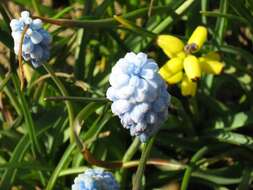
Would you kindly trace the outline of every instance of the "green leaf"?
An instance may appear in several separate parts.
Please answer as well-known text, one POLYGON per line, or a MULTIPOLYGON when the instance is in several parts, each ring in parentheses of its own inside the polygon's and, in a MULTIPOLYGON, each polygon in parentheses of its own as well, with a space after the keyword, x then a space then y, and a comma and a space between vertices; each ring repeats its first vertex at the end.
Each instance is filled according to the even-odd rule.
POLYGON ((253 150, 253 138, 249 136, 240 134, 239 133, 229 132, 221 130, 218 130, 213 132, 209 135, 207 136, 215 138, 220 141, 223 142, 239 146, 244 146, 252 150, 253 150))
MULTIPOLYGON (((28 135, 26 135, 22 137, 16 146, 9 161, 8 162, 9 165, 16 164, 22 161, 25 154, 30 146, 31 146, 31 142, 28 135)), ((17 173, 17 169, 14 167, 5 170, 4 174, 1 177, 0 189, 9 189, 13 183, 15 179, 17 173)), ((39 130, 37 136, 43 135, 42 134, 49 129, 50 125, 47 127, 39 130)))
POLYGON ((75 174, 75 175, 79 173, 82 173, 87 169, 89 168, 84 166, 82 167, 72 168, 64 169, 59 173, 59 177, 66 176, 67 175, 71 175, 75 174))
POLYGON ((193 172, 192 175, 193 177, 197 177, 201 179, 208 180, 206 181, 212 182, 216 184, 225 185, 238 184, 241 180, 241 178, 240 177, 236 178, 225 177, 219 176, 212 174, 208 174, 208 172, 204 171, 200 171, 196 172, 193 172))
POLYGON ((182 181, 181 190, 186 190, 188 186, 190 180, 191 174, 192 173, 195 162, 199 160, 204 155, 204 153, 205 155, 208 150, 208 148, 209 147, 205 146, 203 147, 196 152, 193 156, 190 161, 190 165, 186 167, 186 168, 182 181))
POLYGON ((76 144, 70 144, 65 151, 60 160, 58 164, 54 170, 48 181, 47 185, 45 189, 47 190, 51 190, 54 189, 54 186, 58 177, 59 177, 60 172, 67 166, 69 159, 71 155, 71 154, 75 148, 76 146, 76 144))
POLYGON ((232 46, 228 45, 224 45, 220 47, 221 52, 222 51, 236 55, 240 55, 242 58, 246 60, 248 64, 253 64, 252 62, 253 58, 253 55, 249 52, 246 50, 239 47, 232 46))
POLYGON ((31 115, 31 113, 29 109, 28 104, 26 100, 24 95, 19 86, 18 79, 19 78, 15 75, 12 75, 12 79, 18 95, 20 97, 20 101, 21 109, 23 113, 25 120, 27 129, 26 129, 32 143, 32 148, 34 156, 35 158, 37 153, 40 154, 42 154, 42 150, 38 139, 37 139, 35 126, 34 123, 33 119, 31 115))
POLYGON ((220 129, 224 128, 228 130, 234 130, 238 128, 244 127, 252 124, 253 122, 253 112, 251 111, 247 111, 249 112, 241 112, 233 114, 227 114, 227 116, 220 118, 216 120, 215 120, 214 124, 214 128, 216 129, 220 129))
MULTIPOLYGON (((227 19, 224 17, 218 17, 216 23, 215 34, 216 32, 216 38, 219 44, 222 44, 224 36, 227 26, 227 19)), ((228 10, 228 0, 221 0, 220 2, 220 6, 219 11, 221 14, 226 14, 228 10)))
POLYGON ((98 135, 103 128, 106 124, 112 117, 112 114, 110 112, 102 115, 100 115, 104 117, 99 118, 98 122, 94 122, 93 124, 86 133, 85 132, 84 139, 87 141, 91 141, 91 142, 96 139, 98 135))
POLYGON ((126 19, 125 19, 122 17, 115 15, 114 14, 114 19, 118 21, 120 23, 125 27, 130 30, 143 36, 143 37, 147 37, 154 38, 156 37, 156 34, 153 33, 138 26, 126 19))
POLYGON ((223 17, 234 21, 235 20, 240 22, 244 24, 247 24, 247 20, 246 20, 242 17, 237 16, 232 14, 216 12, 214 10, 213 12, 209 11, 201 11, 200 13, 205 16, 212 17, 223 17))
POLYGON ((239 185, 238 190, 243 190, 248 189, 252 180, 251 174, 252 172, 252 167, 250 166, 246 166, 243 172, 243 174, 241 182, 239 185))
POLYGON ((233 2, 230 0, 231 3, 229 4, 236 13, 241 17, 247 20, 248 25, 252 28, 253 28, 253 26, 252 21, 253 17, 245 7, 244 2, 245 1, 233 1, 233 2))

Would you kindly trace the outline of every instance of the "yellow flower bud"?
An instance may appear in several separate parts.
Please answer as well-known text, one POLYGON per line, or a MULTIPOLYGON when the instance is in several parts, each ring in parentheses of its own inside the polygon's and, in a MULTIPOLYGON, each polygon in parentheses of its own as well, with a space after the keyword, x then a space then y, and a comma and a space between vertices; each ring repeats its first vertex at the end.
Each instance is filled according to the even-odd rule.
POLYGON ((184 69, 187 76, 190 80, 194 81, 198 80, 201 76, 201 70, 200 66, 199 61, 196 57, 192 55, 188 55, 184 60, 183 65, 184 65, 184 69))
POLYGON ((170 84, 175 84, 181 81, 183 77, 183 72, 181 71, 177 73, 168 78, 164 79, 170 84))
POLYGON ((188 41, 186 46, 193 46, 193 48, 190 48, 190 53, 198 51, 203 45, 207 38, 207 30, 206 28, 202 26, 198 26, 194 31, 188 41))
POLYGON ((197 83, 192 81, 187 78, 189 77, 184 76, 181 84, 181 92, 183 96, 195 96, 196 94, 197 87, 197 83))
POLYGON ((184 45, 184 43, 179 39, 173 36, 169 35, 159 35, 157 39, 157 43, 159 47, 161 47, 166 55, 171 58, 176 56, 179 52, 183 51, 184 45))
POLYGON ((208 74, 213 74, 217 75, 221 73, 224 67, 224 64, 218 60, 220 60, 220 55, 215 52, 211 52, 204 56, 199 58, 201 69, 204 72, 208 74))

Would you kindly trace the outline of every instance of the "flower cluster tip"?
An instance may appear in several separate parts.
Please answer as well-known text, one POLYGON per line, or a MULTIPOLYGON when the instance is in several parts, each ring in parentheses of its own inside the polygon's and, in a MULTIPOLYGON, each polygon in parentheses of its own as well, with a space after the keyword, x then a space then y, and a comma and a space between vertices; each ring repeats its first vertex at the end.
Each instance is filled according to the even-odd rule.
POLYGON ((30 13, 28 11, 25 11, 21 12, 21 17, 18 19, 12 19, 10 23, 10 25, 12 32, 12 36, 14 40, 14 51, 16 55, 18 55, 23 32, 25 32, 22 47, 22 56, 25 61, 31 61, 32 64, 35 68, 41 66, 44 62, 48 60, 50 55, 50 44, 52 40, 51 36, 47 31, 42 28, 42 21, 39 19, 33 19, 30 17, 30 13), (25 31, 23 30, 28 29, 25 31))

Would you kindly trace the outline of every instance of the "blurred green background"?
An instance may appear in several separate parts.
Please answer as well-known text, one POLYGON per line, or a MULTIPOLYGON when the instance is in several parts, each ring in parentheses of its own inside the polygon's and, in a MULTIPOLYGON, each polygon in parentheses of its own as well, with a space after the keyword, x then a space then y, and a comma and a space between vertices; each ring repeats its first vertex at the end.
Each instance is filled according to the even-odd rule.
POLYGON ((118 118, 112 115, 109 102, 101 101, 108 87, 108 76, 113 65, 128 51, 145 52, 161 66, 169 59, 156 44, 156 34, 172 34, 185 41, 199 24, 208 27, 208 40, 199 54, 211 51, 219 51, 225 66, 223 73, 218 76, 204 75, 199 82, 196 97, 183 97, 178 86, 169 86, 168 91, 173 97, 169 110, 170 116, 156 137, 149 158, 153 163, 147 165, 141 181, 141 189, 179 190, 185 188, 191 190, 241 190, 252 189, 253 169, 253 95, 252 91, 253 55, 252 49, 253 35, 253 0, 128 0, 1 0, 0 5, 0 160, 0 190, 61 189, 71 189, 74 177, 88 167, 93 167, 98 164, 86 161, 74 141, 70 141, 71 126, 77 127, 80 138, 97 160, 127 162, 134 160, 127 169, 117 168, 108 168, 114 173, 123 190, 132 189, 132 182, 144 145, 139 146, 121 125, 118 118), (44 22, 44 26, 53 36, 50 60, 46 64, 50 68, 42 67, 34 70, 29 63, 24 63, 26 81, 24 89, 20 90, 20 82, 17 74, 18 62, 13 50, 13 43, 9 26, 10 19, 20 17, 21 10, 28 10, 35 16, 55 19, 70 19, 68 23, 57 25, 44 22), (81 97, 78 101, 73 99, 68 101, 45 99, 50 96, 62 96, 81 97), (119 14, 131 23, 130 27, 119 23, 112 17, 119 14))

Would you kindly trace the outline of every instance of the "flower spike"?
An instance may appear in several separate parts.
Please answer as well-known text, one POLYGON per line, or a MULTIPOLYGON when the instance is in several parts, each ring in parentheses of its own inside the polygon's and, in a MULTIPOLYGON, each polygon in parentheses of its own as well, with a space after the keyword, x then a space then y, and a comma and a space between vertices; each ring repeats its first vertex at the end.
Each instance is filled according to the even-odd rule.
POLYGON ((34 19, 34 20, 30 17, 30 13, 28 11, 25 11, 21 12, 21 17, 18 19, 12 19, 10 23, 10 26, 12 30, 12 36, 14 40, 14 50, 16 55, 20 54, 19 53, 22 34, 26 29, 25 33, 22 46, 22 55, 23 59, 27 61, 31 61, 31 62, 34 67, 38 67, 44 62, 48 60, 50 55, 49 48, 52 39, 50 34, 42 28, 42 21, 39 19, 34 19))
POLYGON ((132 136, 138 136, 142 142, 146 142, 148 138, 158 131, 160 127, 166 119, 168 114, 168 106, 170 98, 165 82, 158 73, 158 65, 152 59, 148 59, 147 55, 143 53, 136 54, 131 52, 126 54, 124 58, 119 59, 118 61, 112 69, 109 79, 111 86, 107 91, 107 98, 113 102, 111 108, 113 113, 119 117, 124 128, 129 129, 132 136))
POLYGON ((103 169, 89 169, 84 172, 85 173, 80 174, 75 178, 74 183, 72 186, 72 190, 118 190, 120 189, 118 184, 112 174, 112 173, 104 171, 103 169))

